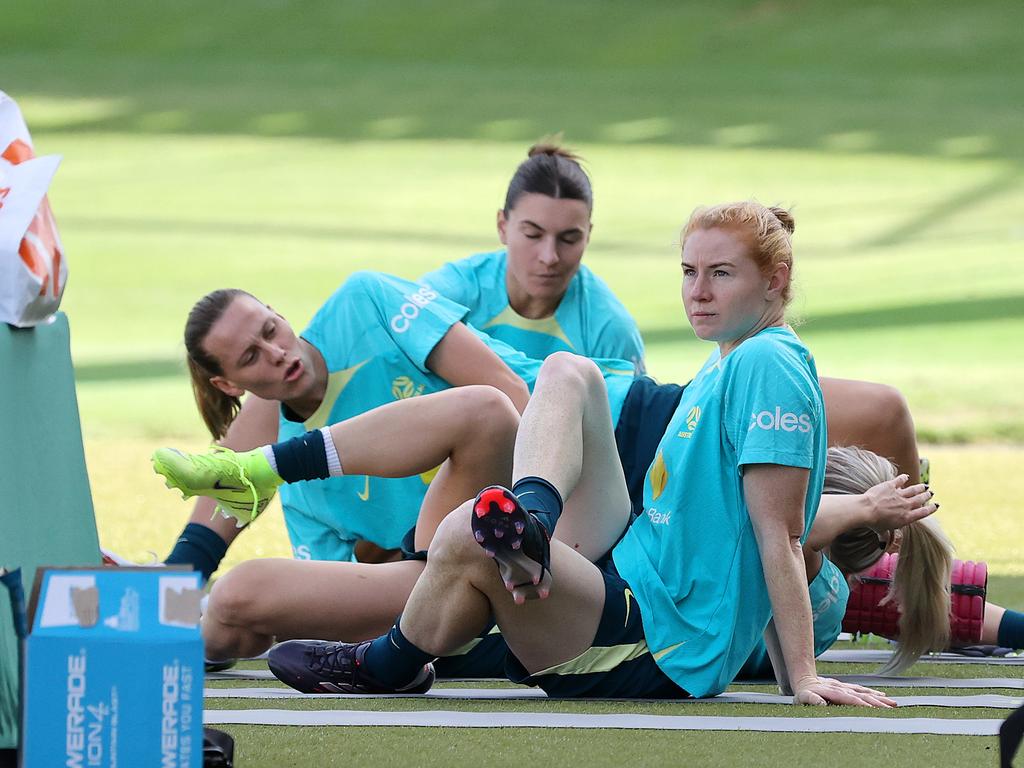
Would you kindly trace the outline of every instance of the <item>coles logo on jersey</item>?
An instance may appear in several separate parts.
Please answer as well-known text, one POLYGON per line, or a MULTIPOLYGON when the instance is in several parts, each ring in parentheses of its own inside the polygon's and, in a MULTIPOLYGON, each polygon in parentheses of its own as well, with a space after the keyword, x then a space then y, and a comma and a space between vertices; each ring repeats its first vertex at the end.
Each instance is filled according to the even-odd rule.
POLYGON ((393 397, 398 400, 410 398, 424 393, 425 387, 424 383, 417 385, 414 380, 407 376, 398 376, 393 380, 391 389, 393 397))
POLYGON ((419 316, 420 310, 434 300, 438 298, 438 294, 428 286, 421 286, 418 291, 403 296, 406 300, 399 308, 399 312, 390 319, 390 324, 395 333, 404 333, 410 328, 411 322, 419 316))
POLYGON ((804 433, 810 432, 812 428, 811 417, 807 414, 796 415, 790 412, 782 412, 781 407, 776 406, 774 411, 764 410, 758 413, 751 413, 751 421, 748 431, 757 428, 768 431, 780 431, 791 432, 798 431, 804 433))

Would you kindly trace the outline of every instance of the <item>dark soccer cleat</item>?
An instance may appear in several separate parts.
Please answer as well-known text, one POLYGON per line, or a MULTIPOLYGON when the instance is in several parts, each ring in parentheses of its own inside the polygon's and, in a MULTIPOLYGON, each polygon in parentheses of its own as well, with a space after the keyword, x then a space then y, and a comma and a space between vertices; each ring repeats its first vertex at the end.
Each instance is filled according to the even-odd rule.
POLYGON ((372 677, 365 668, 363 661, 367 649, 372 641, 357 643, 332 642, 317 640, 291 640, 279 644, 272 648, 268 655, 268 665, 277 678, 291 687, 305 693, 365 693, 369 694, 424 693, 430 689, 435 679, 433 664, 427 664, 412 682, 405 686, 398 688, 381 683, 372 677))
POLYGON ((238 659, 232 659, 213 661, 209 660, 205 660, 204 665, 205 673, 209 674, 221 672, 229 670, 236 666, 238 659))
POLYGON ((526 510, 512 492, 500 486, 491 486, 480 492, 475 501, 471 520, 474 537, 487 554, 495 559, 506 587, 511 591, 518 587, 540 584, 546 573, 550 574, 550 544, 548 532, 531 511, 526 510))

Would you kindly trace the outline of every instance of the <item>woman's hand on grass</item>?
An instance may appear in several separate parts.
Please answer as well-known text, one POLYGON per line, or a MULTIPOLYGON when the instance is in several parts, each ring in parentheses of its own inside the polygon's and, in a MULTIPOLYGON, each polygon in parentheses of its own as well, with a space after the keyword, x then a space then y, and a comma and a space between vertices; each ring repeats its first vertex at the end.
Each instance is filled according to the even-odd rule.
POLYGON ((795 685, 793 703, 803 705, 823 705, 830 704, 882 708, 896 708, 896 702, 880 691, 856 684, 842 682, 830 678, 814 677, 801 679, 795 685))

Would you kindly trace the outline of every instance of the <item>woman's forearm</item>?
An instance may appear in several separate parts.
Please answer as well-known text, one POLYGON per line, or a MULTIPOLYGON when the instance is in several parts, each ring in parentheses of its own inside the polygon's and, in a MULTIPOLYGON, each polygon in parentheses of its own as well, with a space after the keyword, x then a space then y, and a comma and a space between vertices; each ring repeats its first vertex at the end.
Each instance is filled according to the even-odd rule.
POLYGON ((841 534, 858 527, 869 526, 873 521, 871 504, 864 494, 826 494, 821 497, 816 517, 804 544, 805 547, 818 551, 830 545, 833 540, 841 534))
POLYGON ((810 604, 801 543, 805 521, 804 506, 808 477, 807 469, 769 464, 744 466, 743 490, 758 546, 775 626, 792 687, 798 695, 804 683, 816 678, 813 650, 813 634, 810 604))
POLYGON ((810 603, 801 547, 798 539, 792 538, 782 529, 776 531, 764 530, 759 538, 759 547, 775 625, 791 686, 796 690, 801 679, 817 677, 813 656, 813 633, 810 603))

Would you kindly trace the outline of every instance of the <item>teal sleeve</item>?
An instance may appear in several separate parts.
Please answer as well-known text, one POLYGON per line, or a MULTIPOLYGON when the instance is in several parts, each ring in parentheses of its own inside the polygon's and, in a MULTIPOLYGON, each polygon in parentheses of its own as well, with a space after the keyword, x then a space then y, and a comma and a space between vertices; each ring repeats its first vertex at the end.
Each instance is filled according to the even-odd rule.
POLYGON ((630 361, 635 366, 637 376, 641 376, 646 372, 644 359, 645 351, 641 335, 635 323, 627 315, 627 318, 618 318, 604 327, 593 350, 588 350, 589 357, 608 358, 630 361))
POLYGON ((749 464, 772 464, 808 468, 813 466, 816 448, 816 432, 823 414, 817 405, 808 369, 793 351, 770 339, 756 337, 743 343, 730 354, 738 356, 731 362, 732 387, 725 405, 725 429, 736 450, 737 466, 749 464))
POLYGON ((515 374, 525 381, 532 392, 542 361, 531 358, 504 342, 476 329, 472 326, 468 326, 472 332, 498 356, 515 374))
POLYGON ((427 372, 426 360, 432 350, 454 324, 463 320, 468 311, 465 307, 445 298, 431 288, 380 272, 363 271, 352 274, 319 311, 303 335, 322 352, 332 369, 353 364, 353 359, 385 354, 388 345, 392 344, 421 371, 427 372))
POLYGON ((590 357, 610 358, 631 361, 640 376, 645 372, 644 359, 644 347, 640 332, 633 317, 607 284, 584 265, 580 267, 578 279, 578 295, 585 304, 583 313, 587 316, 584 326, 596 327, 596 332, 587 342, 586 355, 590 357))
POLYGON ((448 299, 470 308, 478 306, 480 302, 480 287, 473 271, 461 262, 444 264, 440 268, 424 274, 418 281, 421 285, 426 285, 448 299))
POLYGON ((431 288, 381 273, 366 273, 368 288, 367 295, 381 314, 385 329, 395 344, 420 370, 427 372, 426 359, 452 326, 462 320, 468 312, 466 307, 451 301, 431 288))

